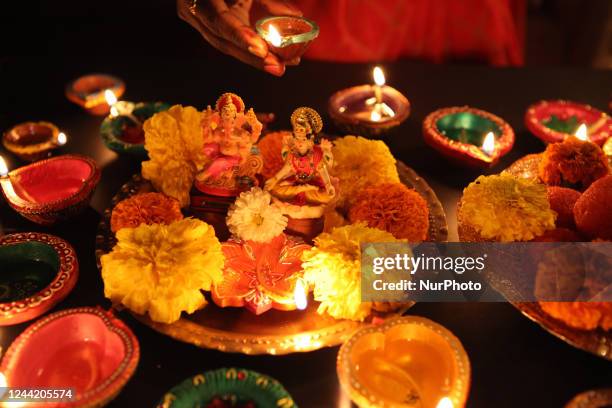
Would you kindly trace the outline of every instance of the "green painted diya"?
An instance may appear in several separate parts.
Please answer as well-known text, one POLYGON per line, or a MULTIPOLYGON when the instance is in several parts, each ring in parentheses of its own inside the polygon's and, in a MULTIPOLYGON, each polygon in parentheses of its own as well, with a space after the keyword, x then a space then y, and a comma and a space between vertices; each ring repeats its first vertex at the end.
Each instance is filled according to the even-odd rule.
POLYGON ((216 370, 204 372, 187 379, 167 392, 158 403, 158 408, 190 408, 194 407, 211 408, 298 408, 292 398, 280 383, 271 377, 249 370, 237 368, 222 368, 216 370))
POLYGON ((135 103, 120 101, 121 108, 115 111, 111 110, 111 115, 107 116, 101 124, 100 133, 105 145, 110 149, 120 154, 125 154, 144 159, 148 156, 144 146, 144 131, 141 124, 156 113, 169 109, 170 105, 163 102, 147 102, 135 103))
POLYGON ((514 131, 503 119, 486 111, 469 107, 451 107, 434 111, 427 116, 423 123, 423 135, 426 142, 441 154, 458 163, 472 167, 490 167, 497 163, 499 159, 510 151, 514 143, 514 131))

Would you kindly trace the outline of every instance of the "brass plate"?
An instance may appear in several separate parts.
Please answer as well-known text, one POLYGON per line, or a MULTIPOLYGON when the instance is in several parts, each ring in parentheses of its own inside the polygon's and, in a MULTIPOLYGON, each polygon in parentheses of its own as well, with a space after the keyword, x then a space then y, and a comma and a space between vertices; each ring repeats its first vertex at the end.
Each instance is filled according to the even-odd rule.
MULTIPOLYGON (((308 308, 303 311, 281 311, 271 310, 261 315, 257 316, 242 308, 221 308, 210 302, 205 308, 190 315, 185 315, 179 320, 171 324, 164 324, 151 321, 146 315, 134 315, 138 320, 157 331, 171 337, 200 347, 247 354, 271 354, 276 355, 311 351, 343 343, 355 330, 368 324, 368 321, 362 323, 344 320, 339 320, 317 314, 318 303, 310 299, 308 308)), ((448 228, 442 205, 427 183, 405 164, 398 162, 397 166, 401 181, 421 194, 428 202, 430 213, 429 241, 447 241, 448 228)), ((109 252, 115 244, 115 239, 110 229, 110 219, 112 208, 120 201, 141 192, 153 191, 151 184, 139 175, 134 175, 113 198, 111 207, 104 212, 103 218, 99 225, 96 238, 96 257, 100 268, 99 260, 102 255, 109 252)), ((396 316, 408 308, 401 311, 380 318, 396 316)))

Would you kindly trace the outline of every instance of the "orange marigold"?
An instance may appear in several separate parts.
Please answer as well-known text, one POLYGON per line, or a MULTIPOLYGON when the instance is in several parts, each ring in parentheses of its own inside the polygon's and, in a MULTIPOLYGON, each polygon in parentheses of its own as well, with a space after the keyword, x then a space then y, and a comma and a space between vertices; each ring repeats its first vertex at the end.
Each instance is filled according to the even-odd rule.
POLYGON ((608 161, 604 153, 600 147, 593 143, 586 141, 582 141, 575 137, 571 136, 566 138, 563 142, 549 144, 544 152, 542 160, 539 166, 539 177, 546 185, 565 185, 576 186, 581 189, 585 189, 593 182, 609 173, 608 161))
POLYGON ((429 212, 427 202, 415 190, 411 189, 400 183, 384 183, 364 189, 357 197, 354 205, 350 207, 348 215, 350 222, 366 221, 369 227, 376 228, 390 232, 396 239, 406 239, 412 242, 417 242, 426 240, 429 226, 429 212))
POLYGON ((262 174, 266 180, 274 176, 282 167, 284 163, 281 152, 284 137, 290 135, 290 131, 278 131, 266 134, 258 143, 258 147, 262 156, 264 165, 263 164, 262 174))
POLYGON ((180 210, 180 205, 178 201, 161 193, 151 192, 136 195, 132 197, 119 202, 112 211, 111 220, 111 231, 116 232, 123 228, 135 228, 142 224, 170 224, 176 221, 182 220, 183 216, 180 210))

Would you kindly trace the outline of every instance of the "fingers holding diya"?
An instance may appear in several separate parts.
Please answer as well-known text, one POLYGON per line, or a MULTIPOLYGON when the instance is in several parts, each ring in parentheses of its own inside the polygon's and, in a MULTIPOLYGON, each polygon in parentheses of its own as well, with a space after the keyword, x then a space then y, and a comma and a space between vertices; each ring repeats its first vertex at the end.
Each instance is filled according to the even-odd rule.
POLYGON ((258 33, 267 43, 270 51, 286 62, 293 60, 302 56, 308 48, 311 42, 315 40, 319 33, 319 26, 313 21, 303 17, 293 16, 272 16, 257 21, 255 26, 258 33))

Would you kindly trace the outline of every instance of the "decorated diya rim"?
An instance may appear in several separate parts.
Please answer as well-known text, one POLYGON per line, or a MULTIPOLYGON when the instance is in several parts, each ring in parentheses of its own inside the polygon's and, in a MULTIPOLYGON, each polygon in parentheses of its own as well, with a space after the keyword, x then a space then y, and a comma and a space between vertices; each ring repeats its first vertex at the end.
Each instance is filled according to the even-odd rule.
POLYGON ((476 167, 490 167, 497 163, 499 159, 509 152, 513 147, 515 139, 515 135, 511 126, 504 120, 500 117, 484 110, 467 106, 442 108, 428 114, 423 123, 423 136, 426 143, 443 155, 454 161, 476 167), (490 123, 499 130, 499 134, 496 134, 495 143, 495 147, 491 155, 486 154, 481 147, 470 143, 465 143, 451 139, 445 135, 439 127, 439 122, 452 115, 458 114, 465 114, 479 117, 490 123))
POLYGON ((590 128, 596 126, 598 128, 594 131, 589 129, 589 140, 601 146, 607 138, 612 136, 612 118, 604 112, 589 105, 572 101, 560 100, 543 100, 529 106, 525 114, 525 124, 529 131, 537 137, 546 143, 551 143, 560 142, 573 133, 567 133, 555 130, 543 124, 543 120, 549 120, 552 116, 557 114, 568 117, 576 117, 590 128))
POLYGON ((162 408, 171 408, 177 406, 197 406, 208 404, 216 398, 225 398, 234 403, 241 403, 252 402, 258 407, 271 407, 298 408, 293 399, 280 382, 266 375, 254 371, 241 368, 221 368, 201 373, 187 379, 170 389, 159 401, 157 407, 162 408))
POLYGON ((368 94, 372 94, 374 85, 364 84, 343 89, 336 92, 330 96, 328 103, 328 113, 336 126, 345 132, 359 134, 367 136, 379 136, 383 133, 401 124, 410 116, 411 110, 411 104, 407 97, 399 91, 391 86, 385 85, 381 87, 383 102, 393 101, 393 106, 390 107, 395 111, 395 116, 379 121, 374 121, 370 119, 360 119, 343 111, 352 98, 359 98, 359 95, 368 94))
POLYGON ((85 156, 68 154, 70 155, 63 155, 39 161, 19 168, 12 171, 5 177, 0 177, 0 185, 5 196, 10 205, 18 212, 25 215, 34 215, 55 213, 71 206, 77 205, 89 199, 91 194, 97 185, 101 177, 101 173, 94 160, 85 156), (31 170, 37 168, 43 167, 54 161, 71 160, 81 161, 87 164, 90 170, 89 174, 78 190, 65 197, 55 200, 40 203, 38 202, 25 200, 16 193, 12 185, 12 178, 18 178, 20 174, 31 170))
MULTIPOLYGON (((140 143, 132 143, 122 139, 120 129, 116 128, 125 120, 123 115, 119 115, 115 117, 107 116, 103 121, 100 128, 100 134, 105 145, 110 149, 120 154, 125 154, 139 156, 144 158, 147 157, 147 152, 144 146, 144 140, 140 143)), ((146 120, 153 114, 169 109, 170 105, 164 102, 143 102, 133 103, 133 109, 132 113, 140 119, 146 120), (152 114, 145 113, 145 117, 141 117, 137 112, 141 110, 150 110, 152 114)))
POLYGON ((59 322, 67 318, 80 315, 92 315, 100 319, 107 330, 117 335, 123 344, 124 355, 119 364, 110 376, 93 388, 75 396, 72 400, 59 403, 55 406, 64 408, 73 407, 98 407, 107 404, 117 395, 134 373, 140 357, 140 350, 138 340, 128 326, 119 319, 110 311, 106 311, 99 307, 80 307, 58 311, 38 320, 27 328, 14 340, 3 357, 0 366, 0 371, 5 375, 7 383, 10 387, 13 374, 18 371, 17 363, 22 357, 27 357, 23 350, 36 335, 49 324, 59 322))
POLYGON ((370 325, 355 332, 340 348, 337 358, 337 373, 341 386, 349 395, 352 401, 361 407, 391 408, 396 407, 409 407, 412 403, 393 403, 383 400, 375 393, 371 391, 358 380, 350 360, 355 346, 359 340, 365 336, 380 333, 384 335, 391 329, 401 326, 416 326, 427 329, 444 340, 452 351, 454 359, 457 365, 457 375, 456 386, 446 395, 452 401, 453 406, 460 407, 464 406, 468 396, 470 385, 471 367, 468 355, 459 339, 451 332, 443 326, 427 318, 416 316, 404 316, 391 319, 377 325, 370 325))
POLYGON ((294 20, 303 22, 310 26, 310 31, 304 33, 289 35, 282 35, 280 47, 277 48, 283 48, 293 44, 298 44, 311 42, 318 37, 320 30, 317 23, 307 18, 299 16, 270 16, 258 20, 255 25, 257 33, 263 38, 267 38, 268 30, 264 28, 266 24, 283 20, 294 20))
POLYGON ((15 125, 3 134, 2 143, 7 150, 23 160, 30 161, 34 161, 45 156, 50 151, 60 146, 58 139, 60 132, 58 127, 53 123, 45 121, 29 121, 15 125), (19 141, 24 138, 24 133, 35 134, 35 131, 41 132, 44 128, 47 132, 46 138, 39 141, 35 141, 34 143, 22 144, 19 141))
POLYGON ((577 395, 565 405, 565 408, 603 408, 612 406, 612 388, 604 388, 585 391, 577 395))
POLYGON ((78 279, 79 273, 78 259, 75 250, 67 241, 53 235, 34 232, 8 234, 0 238, 0 247, 15 245, 31 242, 43 244, 51 248, 59 259, 59 264, 52 280, 43 288, 37 292, 25 298, 9 302, 0 303, 0 325, 11 325, 33 319, 43 314, 65 298, 73 289, 78 279))

